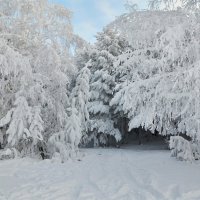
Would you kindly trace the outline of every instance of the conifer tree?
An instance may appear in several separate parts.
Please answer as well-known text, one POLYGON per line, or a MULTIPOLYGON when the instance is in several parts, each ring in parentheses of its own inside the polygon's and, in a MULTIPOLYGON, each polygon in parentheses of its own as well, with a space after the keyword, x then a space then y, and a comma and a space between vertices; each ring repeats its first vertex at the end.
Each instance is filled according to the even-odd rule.
POLYGON ((115 32, 106 28, 103 32, 97 35, 97 42, 91 54, 89 62, 86 64, 91 71, 90 92, 90 100, 88 108, 90 115, 90 121, 89 125, 91 133, 89 138, 94 140, 96 145, 104 144, 103 145, 108 144, 109 136, 114 137, 116 141, 120 141, 121 137, 120 131, 115 127, 115 120, 113 117, 112 112, 109 105, 111 100, 113 96, 115 85, 115 68, 114 63, 118 56, 127 50, 128 44, 125 39, 115 32))

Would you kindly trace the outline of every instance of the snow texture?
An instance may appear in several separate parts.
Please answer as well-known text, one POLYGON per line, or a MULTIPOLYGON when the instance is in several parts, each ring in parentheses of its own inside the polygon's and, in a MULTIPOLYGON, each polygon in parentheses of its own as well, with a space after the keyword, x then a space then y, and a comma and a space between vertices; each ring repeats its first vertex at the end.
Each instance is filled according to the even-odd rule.
POLYGON ((0 162, 0 200, 36 200, 40 199, 47 200, 93 200, 101 200, 103 199, 112 200, 195 200, 200 199, 200 172, 199 174, 200 162, 192 163, 186 163, 178 162, 174 159, 171 159, 169 151, 161 150, 159 146, 138 146, 121 149, 87 149, 81 150, 85 156, 80 160, 70 160, 63 164, 49 160, 41 161, 27 158, 22 160, 18 159, 0 162))

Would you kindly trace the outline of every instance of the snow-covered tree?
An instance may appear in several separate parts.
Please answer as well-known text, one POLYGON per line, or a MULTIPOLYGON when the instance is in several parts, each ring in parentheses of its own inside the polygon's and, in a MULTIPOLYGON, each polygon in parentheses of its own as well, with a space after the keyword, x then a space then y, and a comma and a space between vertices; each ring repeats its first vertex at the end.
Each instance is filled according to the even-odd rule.
POLYGON ((20 96, 16 98, 16 100, 14 104, 15 108, 13 108, 13 111, 8 112, 8 113, 10 117, 10 112, 13 112, 12 115, 8 130, 7 129, 6 133, 8 136, 8 145, 13 146, 18 146, 20 140, 27 139, 27 141, 30 137, 31 136, 29 131, 28 128, 29 123, 30 125, 31 117, 31 110, 25 98, 20 96))
POLYGON ((81 132, 81 123, 78 111, 77 110, 75 107, 75 99, 73 99, 72 102, 72 107, 68 109, 69 116, 66 119, 66 123, 64 129, 61 131, 52 135, 49 139, 49 144, 50 152, 52 157, 60 157, 57 159, 59 159, 63 162, 68 159, 73 157, 78 154, 78 146, 81 140, 82 135, 81 132))
POLYGON ((90 55, 90 59, 87 64, 87 65, 91 72, 90 89, 90 101, 88 107, 90 115, 89 130, 89 139, 96 141, 96 145, 103 144, 107 144, 108 140, 108 137, 113 136, 118 142, 121 138, 121 135, 119 131, 115 126, 115 121, 112 115, 112 111, 110 109, 109 103, 112 98, 115 85, 115 73, 114 62, 118 56, 127 50, 129 45, 127 41, 117 33, 113 31, 108 29, 103 29, 105 30, 97 35, 97 42, 90 55))
POLYGON ((88 108, 88 104, 90 96, 90 84, 89 86, 90 80, 90 71, 87 67, 82 68, 77 77, 75 86, 72 91, 71 97, 70 98, 75 101, 75 106, 78 112, 79 120, 81 124, 82 139, 82 143, 83 143, 87 136, 86 135, 88 129, 89 113, 88 108))
MULTIPOLYGON (((16 98, 16 94, 21 90, 26 88, 30 85, 31 81, 31 67, 27 59, 19 53, 15 51, 12 47, 8 46, 7 42, 3 39, 1 39, 0 46, 0 81, 0 95, 1 93, 0 102, 0 108, 1 130, 2 128, 1 134, 2 134, 1 138, 4 138, 2 142, 4 147, 7 143, 10 143, 6 140, 8 139, 5 135, 5 132, 8 131, 6 125, 11 122, 10 121, 12 117, 14 110, 12 109, 18 105, 13 105, 19 103, 19 101, 17 102, 16 98)), ((13 137, 11 135, 9 139, 9 140, 13 137)), ((12 135, 13 133, 9 134, 12 135)), ((14 124, 11 125, 14 126, 14 124)))
MULTIPOLYGON (((125 33, 125 37, 130 37, 134 50, 121 58, 122 63, 122 68, 128 69, 130 72, 129 76, 125 76, 125 80, 116 87, 117 92, 109 105, 116 107, 116 112, 122 111, 129 117, 129 129, 137 128, 141 126, 153 132, 157 131, 163 135, 176 135, 180 133, 185 134, 191 138, 194 142, 198 144, 199 138, 199 90, 198 86, 199 72, 198 66, 199 66, 199 22, 195 15, 180 11, 166 12, 152 12, 148 11, 135 13, 128 16, 122 16, 130 21, 129 31, 134 30, 130 27, 135 27, 135 37, 134 39, 131 32, 125 33), (137 34, 137 25, 144 20, 143 27, 151 25, 150 30, 140 32, 137 34), (155 27, 147 20, 147 15, 152 22, 155 17, 158 17, 155 27), (150 31, 158 27, 157 31, 152 32, 150 31), (165 16, 165 20, 161 22, 160 19, 165 16), (134 20, 132 22, 132 16, 135 16, 134 20), (143 41, 141 37, 144 37, 143 41)), ((121 28, 118 23, 115 27, 119 27, 123 31, 128 24, 122 26, 121 28)), ((117 22, 123 22, 121 17, 117 22)))
POLYGON ((33 107, 32 110, 32 117, 31 122, 29 128, 29 130, 33 139, 33 145, 36 145, 39 139, 41 142, 43 139, 43 134, 44 128, 43 126, 44 122, 41 117, 41 108, 39 107, 33 107))
MULTIPOLYGON (((33 92, 38 93, 38 87, 40 88, 40 92, 39 103, 42 104, 42 114, 46 125, 45 132, 49 133, 60 131, 57 129, 62 128, 66 115, 66 109, 69 103, 68 90, 69 80, 67 75, 63 70, 62 72, 61 60, 55 50, 51 48, 43 48, 39 50, 38 55, 34 63, 34 67, 35 71, 34 76, 37 82, 39 82, 37 89, 33 92), (43 97, 40 95, 43 94, 43 97)), ((37 101, 37 99, 34 100, 37 101)))
POLYGON ((169 10, 176 10, 178 8, 183 8, 188 9, 194 11, 199 9, 200 7, 200 1, 198 0, 150 0, 149 3, 150 8, 153 9, 160 9, 158 8, 169 10))
POLYGON ((7 112, 7 115, 3 118, 1 119, 0 123, 0 127, 2 128, 6 126, 8 127, 5 133, 7 139, 6 144, 6 148, 14 148, 20 152, 22 156, 27 155, 31 153, 34 155, 35 151, 39 152, 39 148, 38 150, 37 147, 38 142, 43 140, 42 134, 43 130, 43 122, 40 116, 40 112, 39 108, 33 108, 29 107, 27 100, 22 96, 17 96, 15 102, 14 101, 14 106, 11 110, 7 112))
POLYGON ((71 22, 71 12, 67 9, 59 5, 53 4, 46 0, 37 1, 21 0, 0 0, 0 94, 0 116, 2 128, 0 137, 4 147, 15 147, 22 154, 26 155, 30 153, 27 146, 31 147, 31 151, 35 154, 39 153, 38 149, 42 146, 43 150, 49 151, 47 144, 50 137, 63 130, 66 124, 66 119, 68 115, 67 110, 70 106, 69 95, 71 88, 77 69, 75 65, 73 52, 80 47, 81 39, 73 33, 71 22), (17 127, 24 127, 22 131, 11 129, 15 125, 17 127), (22 119, 16 117, 20 109, 22 119), (33 121, 28 121, 26 114, 30 113, 30 118, 33 121), (11 135, 14 141, 10 144, 11 135), (31 111, 26 113, 24 109, 31 111), (11 120, 8 122, 9 115, 11 120))
POLYGON ((26 0, 1 0, 0 3, 1 6, 0 11, 1 15, 0 17, 2 29, 1 30, 2 37, 6 38, 11 43, 17 48, 25 51, 30 50, 43 44, 53 45, 52 46, 59 51, 69 50, 70 43, 72 42, 74 36, 72 30, 72 26, 70 21, 71 13, 70 11, 62 6, 50 3, 46 0, 38 0, 34 1, 26 0))
POLYGON ((75 61, 75 63, 78 69, 80 70, 85 67, 86 63, 90 60, 90 55, 92 52, 92 48, 93 46, 85 41, 81 39, 82 40, 78 41, 78 43, 82 43, 77 47, 79 48, 76 48, 75 61))
POLYGON ((69 102, 70 107, 65 111, 67 111, 67 115, 64 121, 64 125, 63 130, 59 131, 59 132, 52 135, 49 140, 50 151, 52 152, 53 157, 59 154, 59 158, 60 157, 62 162, 63 162, 70 157, 74 157, 74 155, 77 155, 78 151, 78 147, 81 141, 81 139, 86 138, 87 126, 87 125, 89 118, 88 108, 89 94, 89 88, 90 72, 88 68, 84 67, 79 73, 77 78, 76 81, 75 87, 74 87, 70 96, 70 104, 69 102))
POLYGON ((124 6, 125 6, 126 10, 130 11, 128 12, 133 12, 138 10, 138 5, 134 2, 131 0, 127 0, 124 6))

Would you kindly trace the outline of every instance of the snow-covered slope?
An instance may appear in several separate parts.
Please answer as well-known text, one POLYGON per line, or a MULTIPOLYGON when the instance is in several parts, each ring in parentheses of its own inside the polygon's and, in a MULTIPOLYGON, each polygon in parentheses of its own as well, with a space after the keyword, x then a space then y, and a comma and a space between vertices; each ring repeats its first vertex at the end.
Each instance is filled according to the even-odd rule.
POLYGON ((56 162, 51 162, 50 160, 40 161, 31 159, 2 161, 0 163, 0 200, 36 200, 40 199, 45 200, 131 200, 189 200, 200 199, 200 172, 200 163, 186 163, 178 162, 174 159, 170 158, 170 152, 166 150, 157 150, 159 146, 153 148, 143 145, 138 150, 138 146, 131 146, 120 149, 90 149, 82 150, 86 155, 81 161, 75 160, 63 164, 56 162))

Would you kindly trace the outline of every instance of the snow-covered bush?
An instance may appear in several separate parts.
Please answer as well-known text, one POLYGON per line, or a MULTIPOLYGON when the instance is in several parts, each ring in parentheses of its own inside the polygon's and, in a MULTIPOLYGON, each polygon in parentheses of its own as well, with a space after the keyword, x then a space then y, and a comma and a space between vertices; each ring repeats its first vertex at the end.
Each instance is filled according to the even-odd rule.
POLYGON ((171 136, 170 139, 169 146, 171 150, 171 156, 175 157, 179 160, 190 161, 198 160, 200 157, 200 146, 195 143, 191 141, 189 141, 180 136, 171 136))
POLYGON ((14 148, 8 148, 4 150, 1 150, 0 153, 0 160, 13 159, 18 157, 19 155, 18 151, 14 148))

